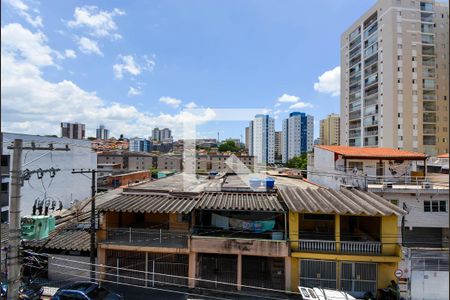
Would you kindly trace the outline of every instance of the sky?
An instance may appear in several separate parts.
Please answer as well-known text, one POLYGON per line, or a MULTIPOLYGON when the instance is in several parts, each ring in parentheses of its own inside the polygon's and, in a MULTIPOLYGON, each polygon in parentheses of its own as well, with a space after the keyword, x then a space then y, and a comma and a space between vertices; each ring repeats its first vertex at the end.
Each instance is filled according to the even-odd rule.
POLYGON ((374 1, 348 0, 285 1, 196 1, 171 0, 137 1, 74 1, 2 0, 1 18, 1 118, 2 131, 43 135, 60 133, 60 122, 78 122, 86 124, 86 136, 95 136, 95 128, 103 123, 113 136, 149 137, 153 127, 170 127, 176 139, 181 137, 183 123, 190 122, 197 125, 197 136, 201 137, 242 138, 249 120, 235 121, 217 121, 214 109, 236 109, 261 109, 275 118, 276 130, 281 130, 281 122, 290 112, 298 111, 313 115, 315 120, 315 138, 319 135, 319 120, 331 113, 339 113, 340 35, 376 2, 374 1))

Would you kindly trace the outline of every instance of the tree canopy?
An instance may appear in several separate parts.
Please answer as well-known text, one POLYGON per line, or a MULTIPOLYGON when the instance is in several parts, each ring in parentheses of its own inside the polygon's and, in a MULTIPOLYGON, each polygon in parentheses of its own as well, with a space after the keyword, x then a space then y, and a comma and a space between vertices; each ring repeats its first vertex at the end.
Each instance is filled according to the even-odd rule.
POLYGON ((308 169, 307 168, 307 154, 305 153, 300 156, 296 156, 286 162, 286 167, 290 168, 294 168, 304 170, 308 169))
POLYGON ((233 152, 237 152, 239 149, 236 145, 234 141, 228 140, 230 141, 226 141, 219 146, 218 149, 221 152, 226 152, 228 151, 233 152))

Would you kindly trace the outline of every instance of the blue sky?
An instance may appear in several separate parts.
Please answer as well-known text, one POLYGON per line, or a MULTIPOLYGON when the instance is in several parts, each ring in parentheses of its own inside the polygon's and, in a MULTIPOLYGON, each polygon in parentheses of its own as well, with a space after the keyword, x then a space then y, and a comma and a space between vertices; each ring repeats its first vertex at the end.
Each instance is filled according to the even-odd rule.
POLYGON ((181 121, 191 118, 199 124, 199 136, 224 137, 241 137, 247 122, 216 122, 212 119, 200 118, 181 112, 185 107, 218 108, 266 108, 276 118, 276 129, 281 129, 281 121, 290 111, 303 111, 316 117, 315 136, 319 134, 318 121, 330 113, 339 113, 339 86, 340 34, 376 2, 359 0, 275 1, 65 1, 6 0, 2 2, 2 63, 2 89, 2 128, 6 131, 37 134, 59 134, 59 121, 77 121, 87 124, 88 135, 93 135, 97 124, 104 123, 116 136, 122 132, 127 136, 149 136, 153 126, 170 126, 178 134, 181 121))

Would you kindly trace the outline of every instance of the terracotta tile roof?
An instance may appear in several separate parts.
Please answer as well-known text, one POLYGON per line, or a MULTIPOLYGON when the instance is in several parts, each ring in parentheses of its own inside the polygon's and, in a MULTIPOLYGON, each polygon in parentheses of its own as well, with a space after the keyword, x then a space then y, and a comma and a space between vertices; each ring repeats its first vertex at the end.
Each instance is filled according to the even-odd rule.
POLYGON ((336 146, 320 145, 315 147, 337 153, 345 157, 364 158, 387 158, 385 159, 394 158, 413 159, 417 159, 421 160, 427 157, 425 154, 407 151, 389 148, 376 148, 358 147, 340 146, 336 146))
POLYGON ((437 158, 449 158, 449 153, 445 153, 445 154, 438 155, 437 158))

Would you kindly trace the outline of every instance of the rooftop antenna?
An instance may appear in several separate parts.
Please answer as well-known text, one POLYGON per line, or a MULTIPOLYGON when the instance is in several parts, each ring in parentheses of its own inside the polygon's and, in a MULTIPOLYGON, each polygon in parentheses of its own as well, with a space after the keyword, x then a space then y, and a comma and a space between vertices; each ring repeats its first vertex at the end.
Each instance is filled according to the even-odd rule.
POLYGON ((217 142, 220 142, 220 135, 218 131, 217 134, 217 142))

